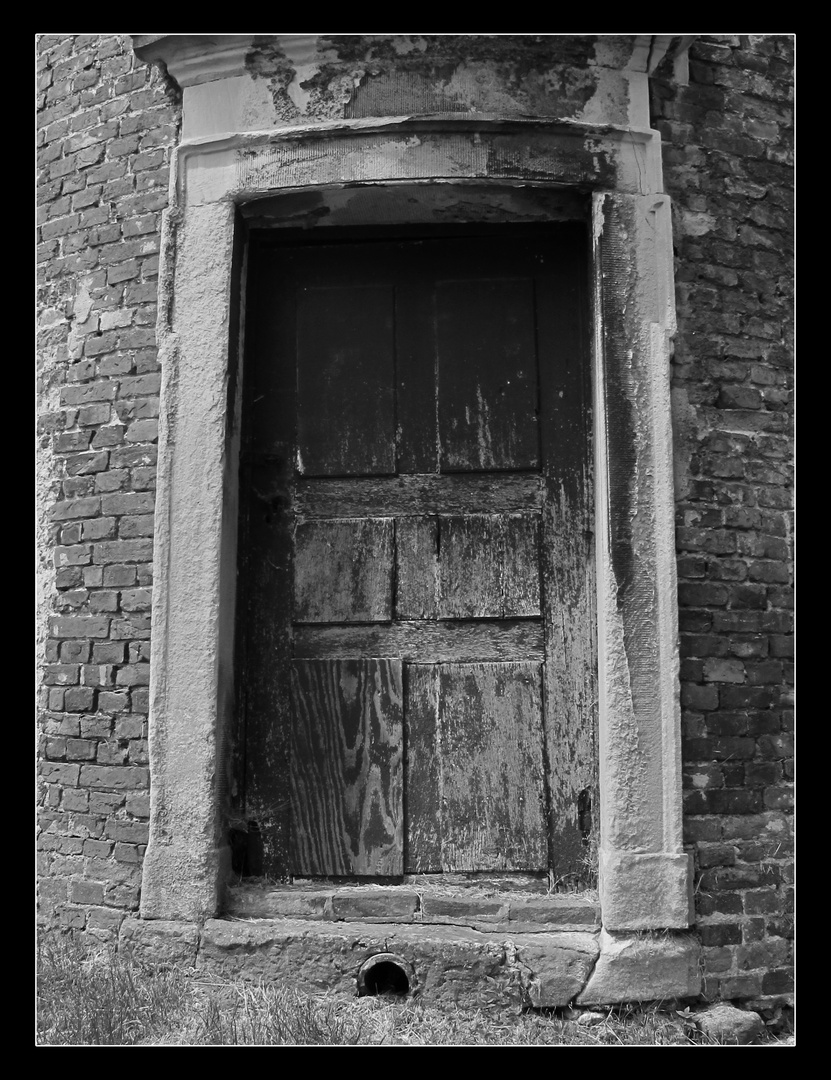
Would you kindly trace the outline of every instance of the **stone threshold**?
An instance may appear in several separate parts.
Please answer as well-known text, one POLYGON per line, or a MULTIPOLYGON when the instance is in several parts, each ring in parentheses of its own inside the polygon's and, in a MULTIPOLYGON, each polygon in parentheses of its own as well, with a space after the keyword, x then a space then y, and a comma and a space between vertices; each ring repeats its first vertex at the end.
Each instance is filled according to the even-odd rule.
POLYGON ((600 927, 600 907, 598 901, 579 894, 551 894, 519 889, 511 882, 464 884, 417 879, 398 885, 306 882, 282 885, 248 879, 227 889, 223 914, 234 919, 299 919, 315 921, 464 926, 503 932, 542 933, 554 931, 596 932, 600 927))
POLYGON ((202 924, 127 917, 119 929, 118 950, 148 962, 189 965, 198 972, 265 982, 290 981, 312 991, 331 991, 352 995, 359 991, 360 973, 380 954, 401 966, 408 974, 408 992, 434 1002, 477 1007, 521 1004, 544 1008, 697 998, 701 989, 698 942, 692 934, 612 935, 606 932, 511 932, 492 927, 485 931, 458 925, 420 925, 365 920, 327 922, 322 919, 249 917, 244 919, 208 919, 202 924))

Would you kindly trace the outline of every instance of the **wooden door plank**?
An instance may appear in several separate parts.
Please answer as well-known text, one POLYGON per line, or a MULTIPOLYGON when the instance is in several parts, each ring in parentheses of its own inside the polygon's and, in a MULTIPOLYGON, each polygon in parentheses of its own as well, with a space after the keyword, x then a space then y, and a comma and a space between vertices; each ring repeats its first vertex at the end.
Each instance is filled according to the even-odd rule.
POLYGON ((396 278, 395 332, 398 430, 398 471, 404 474, 433 473, 438 471, 437 415, 436 410, 436 350, 432 284, 429 278, 417 276, 409 265, 408 253, 404 250, 396 278))
POLYGON ((488 620, 468 621, 450 620, 435 622, 426 620, 398 621, 391 624, 369 624, 344 626, 300 625, 295 628, 293 639, 294 656, 298 657, 319 658, 336 658, 358 655, 395 656, 418 663, 482 661, 501 662, 544 659, 542 620, 521 619, 517 620, 488 620))
POLYGON ((242 449, 246 456, 277 458, 283 467, 293 468, 296 382, 295 347, 295 305, 294 290, 285 258, 277 259, 253 245, 248 275, 250 293, 248 298, 245 334, 246 354, 243 383, 244 436, 242 449), (283 457, 288 451, 292 460, 284 462, 283 457))
POLYGON ((396 521, 396 593, 395 610, 397 619, 435 619, 437 615, 437 566, 438 519, 434 517, 403 517, 396 521))
POLYGON ((291 861, 294 875, 399 876, 403 871, 403 699, 401 662, 388 659, 354 659, 329 661, 295 660, 292 665, 293 727, 291 785, 292 834, 291 861))
POLYGON ((298 521, 295 531, 294 621, 300 623, 386 622, 392 618, 393 583, 394 520, 390 518, 349 519, 298 521))
POLYGON ((439 281, 436 286, 436 303, 439 401, 438 408, 442 471, 477 471, 534 468, 539 466, 539 447, 533 281, 527 278, 478 279, 439 281))
POLYGON ((535 616, 540 614, 539 515, 519 514, 502 516, 502 600, 501 615, 505 618, 525 616, 535 616))
POLYGON ((547 867, 548 851, 543 743, 541 666, 536 663, 442 665, 439 669, 439 741, 441 750, 442 824, 442 866, 445 871, 500 870, 541 870, 547 867))
POLYGON ((391 516, 398 517, 449 514, 481 513, 484 506, 491 513, 514 513, 539 509, 542 505, 543 487, 540 475, 524 472, 509 472, 496 474, 478 474, 404 475, 389 477, 298 479, 295 492, 295 506, 298 516, 307 518, 370 517, 391 516))
POLYGON ((238 796, 245 819, 258 822, 263 846, 263 872, 277 879, 288 874, 288 813, 289 729, 281 720, 290 715, 290 633, 286 619, 274 619, 274 611, 286 611, 291 595, 291 549, 287 502, 288 477, 279 469, 261 464, 246 466, 241 473, 241 497, 244 510, 240 542, 243 569, 238 609, 239 637, 238 704, 244 724, 244 768, 238 796))
POLYGON ((595 632, 594 515, 591 460, 591 392, 588 365, 588 321, 586 239, 582 228, 562 227, 558 258, 548 261, 549 271, 537 277, 537 301, 544 484, 546 489, 542 552, 543 608, 546 631, 545 681, 547 749, 550 766, 551 849, 553 874, 573 885, 594 885, 586 858, 592 806, 596 808, 598 792, 597 719, 597 661, 595 632))
POLYGON ((499 618, 502 612, 501 586, 502 580, 502 527, 500 516, 479 514, 463 516, 444 516, 440 517, 439 596, 439 618, 499 618))
POLYGON ((438 719, 439 667, 434 664, 406 664, 404 671, 405 693, 404 723, 405 727, 405 784, 404 807, 406 828, 405 849, 405 873, 441 872, 441 749, 438 743, 438 719))
POLYGON ((299 287, 297 297, 297 472, 307 475, 361 475, 395 473, 394 289, 390 286, 345 285, 340 287, 299 287))

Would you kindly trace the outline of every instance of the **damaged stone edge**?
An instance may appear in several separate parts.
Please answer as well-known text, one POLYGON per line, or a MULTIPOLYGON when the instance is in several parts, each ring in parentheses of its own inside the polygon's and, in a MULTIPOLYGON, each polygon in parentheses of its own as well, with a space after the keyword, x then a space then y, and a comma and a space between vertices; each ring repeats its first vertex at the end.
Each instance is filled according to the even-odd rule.
MULTIPOLYGON (((274 153, 284 152, 283 170, 287 172, 303 162, 304 147, 316 140, 331 140, 330 157, 338 149, 344 159, 351 148, 360 150, 360 139, 374 137, 399 140, 403 149, 412 149, 421 137, 466 140, 472 150, 484 151, 482 140, 516 140, 517 150, 526 147, 529 134, 551 143, 545 176, 534 177, 518 166, 511 176, 482 174, 486 179, 538 181, 570 187, 581 184, 588 188, 621 190, 643 195, 656 194, 661 190, 660 137, 656 131, 593 124, 565 119, 521 118, 482 114, 474 119, 461 118, 456 114, 438 114, 431 116, 409 116, 327 121, 254 131, 224 133, 183 140, 174 152, 177 166, 171 188, 171 201, 183 207, 186 201, 243 200, 288 187, 293 183, 256 176, 257 167, 274 166, 274 153), (573 147, 583 152, 586 175, 575 180, 562 166, 578 167, 572 159, 573 147), (613 176, 597 176, 604 160, 613 176), (558 181, 557 161, 563 174, 558 181)), ((393 174, 375 176, 374 180, 420 179, 412 174, 400 177, 393 174)), ((463 171, 451 174, 455 178, 474 179, 474 174, 463 171)), ((308 187, 311 183, 305 174, 298 186, 308 187)), ((384 155, 373 163, 373 169, 384 165, 384 155)), ((431 173, 427 179, 438 181, 441 176, 431 173)), ((361 182, 344 176, 340 182, 361 182)))
POLYGON ((691 934, 613 935, 602 929, 599 933, 500 934, 446 926, 418 928, 393 924, 338 923, 312 927, 302 920, 208 920, 202 925, 172 920, 145 920, 127 917, 120 925, 116 944, 119 953, 144 962, 270 980, 301 980, 313 988, 354 991, 360 966, 372 955, 393 950, 407 957, 427 995, 441 983, 441 976, 423 979, 424 970, 451 972, 463 998, 473 999, 493 982, 492 967, 503 993, 518 985, 528 1005, 541 1008, 606 1005, 698 998, 702 989, 699 965, 700 946, 691 934))

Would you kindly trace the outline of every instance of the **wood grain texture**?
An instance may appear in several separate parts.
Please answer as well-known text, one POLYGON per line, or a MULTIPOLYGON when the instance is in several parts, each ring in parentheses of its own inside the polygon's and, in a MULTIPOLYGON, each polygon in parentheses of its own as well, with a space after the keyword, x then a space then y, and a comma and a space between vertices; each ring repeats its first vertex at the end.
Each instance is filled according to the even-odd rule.
POLYGON ((291 785, 292 833, 291 852, 292 872, 296 875, 320 875, 397 876, 403 872, 403 706, 401 663, 386 659, 355 659, 334 661, 294 661, 292 665, 293 726, 291 785))
POLYGON ((433 619, 437 618, 438 558, 437 546, 439 525, 437 517, 405 517, 396 521, 396 588, 395 611, 397 619, 433 619))
POLYGON ((441 728, 444 832, 442 848, 442 868, 449 871, 481 869, 524 870, 544 869, 548 863, 548 848, 543 747, 541 670, 539 665, 449 665, 441 670, 439 720, 441 728))
POLYGON ((440 517, 439 595, 438 618, 489 618, 531 616, 540 614, 539 521, 537 515, 472 515, 440 517))
POLYGON ((397 517, 448 514, 481 513, 485 507, 490 514, 508 514, 539 509, 543 502, 543 484, 540 475, 524 472, 493 474, 400 475, 396 477, 339 479, 324 478, 311 480, 298 478, 295 491, 295 507, 298 515, 306 519, 319 518, 393 516, 397 517))
POLYGON ((299 287, 297 295, 297 472, 308 475, 354 475, 395 473, 394 294, 392 287, 347 285, 338 287, 299 287))
POLYGON ((423 621, 398 622, 388 625, 322 626, 296 626, 293 638, 294 656, 331 659, 359 655, 394 656, 413 662, 459 662, 480 660, 499 662, 534 660, 541 661, 544 656, 542 620, 450 621, 439 622, 423 621))
POLYGON ((440 835, 441 868, 446 871, 498 870, 539 870, 547 867, 548 851, 543 740, 541 666, 537 664, 475 664, 424 666, 408 666, 406 711, 408 740, 418 731, 416 767, 408 771, 407 870, 418 872, 417 865, 436 862, 436 832, 440 835), (433 736, 436 766, 429 763, 429 749, 423 742, 433 736), (431 711, 436 711, 435 735, 431 711))
POLYGON ((504 554, 501 538, 502 529, 500 517, 491 515, 470 515, 463 517, 444 517, 440 518, 439 599, 439 614, 441 618, 499 618, 502 613, 502 562, 504 554))
POLYGON ((441 850, 441 748, 439 740, 439 665, 406 664, 404 670, 405 702, 404 718, 405 730, 405 784, 404 807, 406 828, 405 835, 405 873, 438 873, 442 869, 441 850))
POLYGON ((539 466, 539 442, 537 404, 537 375, 533 281, 529 278, 479 278, 436 282, 436 311, 438 364, 439 426, 442 471, 535 468, 539 466))
POLYGON ((295 529, 294 621, 300 623, 331 623, 388 621, 392 618, 393 586, 394 522, 391 518, 350 519, 299 521, 295 529))
MULTIPOLYGON (((426 873, 455 866, 462 874, 474 858, 553 867, 558 876, 579 878, 585 854, 586 804, 597 796, 597 691, 594 619, 593 518, 584 228, 561 226, 544 240, 491 238, 283 246, 273 267, 260 259, 246 337, 258 357, 246 359, 244 453, 248 475, 241 532, 240 633, 245 636, 240 691, 246 736, 244 797, 249 815, 267 822, 267 873, 287 873, 289 752, 293 657, 298 661, 352 664, 389 656, 406 663, 407 707, 423 718, 419 727, 407 712, 405 774, 407 819, 418 822, 405 859, 426 873), (515 775, 537 767, 535 753, 508 746, 512 728, 528 723, 533 711, 543 724, 549 773, 550 864, 539 858, 537 820, 525 821, 535 839, 525 855, 507 840, 522 814, 509 799, 506 824, 476 834, 473 823, 439 835, 428 814, 447 778, 438 766, 457 728, 460 742, 451 756, 465 766, 448 781, 460 815, 483 813, 464 777, 488 773, 483 790, 493 801, 502 757, 515 775), (495 669, 513 667, 522 675, 498 694, 495 669), (478 751, 471 739, 494 715, 503 718, 478 751), (298 453, 305 472, 291 477, 298 453)), ((336 698, 333 679, 316 671, 307 680, 310 699, 336 698)), ((331 715, 350 713, 342 701, 331 715)))
POLYGON ((506 515, 501 518, 502 526, 503 559, 502 570, 502 616, 506 618, 538 615, 541 611, 540 582, 540 519, 538 515, 506 515))

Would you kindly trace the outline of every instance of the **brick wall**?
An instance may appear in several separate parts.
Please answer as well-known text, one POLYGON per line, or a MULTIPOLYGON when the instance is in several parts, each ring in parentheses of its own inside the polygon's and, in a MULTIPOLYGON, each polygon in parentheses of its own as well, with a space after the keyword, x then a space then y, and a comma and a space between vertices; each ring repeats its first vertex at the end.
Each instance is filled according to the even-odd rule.
MULTIPOLYGON (((663 132, 665 184, 674 201, 678 327, 673 369, 687 842, 696 859, 696 901, 709 996, 775 1004, 790 990, 791 788, 792 784, 790 495, 791 139, 792 41, 783 37, 699 39, 691 48, 689 86, 677 86, 667 63, 652 82, 653 124, 663 132)), ((179 107, 160 74, 134 60, 126 35, 40 38, 40 375, 42 390, 39 479, 43 504, 41 768, 42 776, 41 888, 44 921, 110 933, 137 904, 148 808, 146 738, 155 447, 159 378, 154 339, 160 212, 166 206, 169 156, 178 134, 179 107)))
POLYGON ((793 41, 787 37, 735 37, 702 38, 691 45, 688 87, 673 84, 670 64, 652 84, 652 117, 664 140, 664 183, 673 200, 678 328, 673 370, 686 837, 696 862, 696 904, 709 996, 773 1002, 791 990, 792 781, 793 777, 791 526, 792 314, 792 109, 793 41))
POLYGON ((167 205, 169 151, 177 139, 180 111, 159 73, 134 59, 128 36, 44 36, 38 41, 39 367, 42 408, 39 423, 39 472, 44 518, 41 522, 43 671, 40 714, 42 799, 39 844, 40 893, 45 921, 106 931, 137 906, 148 813, 147 725, 153 520, 159 376, 155 345, 156 299, 161 210, 167 205))

